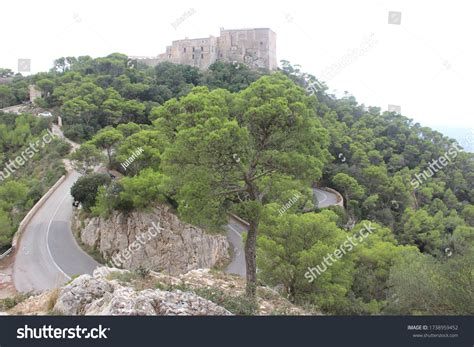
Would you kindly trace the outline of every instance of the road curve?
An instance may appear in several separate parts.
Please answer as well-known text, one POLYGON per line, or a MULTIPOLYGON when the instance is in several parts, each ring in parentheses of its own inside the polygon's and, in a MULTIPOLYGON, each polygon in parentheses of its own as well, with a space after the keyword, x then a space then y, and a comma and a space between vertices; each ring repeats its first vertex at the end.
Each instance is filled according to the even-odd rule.
POLYGON ((38 211, 24 230, 17 249, 13 271, 13 278, 16 289, 21 292, 38 291, 55 288, 67 282, 72 276, 87 273, 91 274, 99 264, 81 249, 77 244, 71 231, 72 203, 72 197, 70 193, 70 189, 74 183, 80 176, 76 171, 72 171, 38 211))
POLYGON ((335 193, 324 190, 317 188, 313 188, 313 196, 314 196, 317 203, 318 208, 323 208, 335 205, 339 204, 338 203, 338 198, 336 194, 335 193))
MULTIPOLYGON (((233 249, 233 259, 226 269, 226 273, 239 275, 245 277, 246 273, 245 256, 244 248, 242 240, 242 233, 248 230, 242 223, 231 217, 229 223, 226 227, 228 231, 227 235, 233 249)), ((337 194, 317 188, 313 188, 313 195, 319 208, 323 208, 338 204, 337 194)))

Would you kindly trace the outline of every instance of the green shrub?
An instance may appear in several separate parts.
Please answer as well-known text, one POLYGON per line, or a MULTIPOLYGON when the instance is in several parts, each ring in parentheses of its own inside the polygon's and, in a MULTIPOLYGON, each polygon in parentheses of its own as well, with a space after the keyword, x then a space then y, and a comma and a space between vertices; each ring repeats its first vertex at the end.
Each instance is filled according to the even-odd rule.
POLYGON ((199 296, 215 303, 220 306, 225 308, 232 313, 236 315, 245 315, 247 316, 256 314, 255 313, 257 309, 256 301, 244 295, 238 296, 231 296, 227 294, 220 290, 211 288, 200 288, 193 291, 199 296))
POLYGON ((30 293, 21 293, 11 297, 9 297, 4 299, 0 299, 0 311, 6 311, 14 307, 25 300, 31 296, 30 293))

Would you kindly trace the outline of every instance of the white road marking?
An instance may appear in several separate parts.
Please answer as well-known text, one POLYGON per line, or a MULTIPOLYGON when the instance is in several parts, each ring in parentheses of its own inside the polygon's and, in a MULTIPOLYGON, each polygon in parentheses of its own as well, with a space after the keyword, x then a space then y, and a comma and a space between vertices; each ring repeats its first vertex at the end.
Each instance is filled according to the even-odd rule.
POLYGON ((242 238, 242 236, 234 227, 233 228, 231 224, 228 224, 229 228, 233 231, 241 238, 242 238))
POLYGON ((322 191, 318 189, 315 190, 317 196, 318 194, 318 193, 323 195, 324 197, 324 199, 320 200, 318 198, 318 203, 322 203, 327 200, 328 197, 327 194, 326 194, 322 191))
POLYGON ((67 192, 64 197, 58 205, 54 213, 49 222, 47 231, 46 236, 46 242, 47 250, 50 256, 53 263, 60 272, 69 280, 71 280, 71 277, 66 274, 55 261, 50 250, 49 245, 49 234, 52 222, 59 210, 64 201, 68 196, 67 192))

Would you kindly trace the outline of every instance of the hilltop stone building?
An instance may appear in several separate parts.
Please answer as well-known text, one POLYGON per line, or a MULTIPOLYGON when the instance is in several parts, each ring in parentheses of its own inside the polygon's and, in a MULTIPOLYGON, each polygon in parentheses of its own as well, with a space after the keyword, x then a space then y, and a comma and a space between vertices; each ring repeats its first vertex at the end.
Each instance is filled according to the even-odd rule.
POLYGON ((42 97, 42 93, 40 89, 35 85, 29 85, 28 88, 30 102, 34 103, 33 102, 38 98, 40 98, 42 97))
POLYGON ((217 61, 243 63, 254 69, 261 68, 272 70, 277 69, 276 46, 276 35, 271 29, 267 28, 238 29, 228 30, 221 28, 219 37, 213 37, 192 39, 186 38, 182 40, 173 41, 171 46, 167 46, 166 52, 154 57, 130 57, 151 66, 154 66, 161 62, 167 61, 178 64, 182 64, 194 66, 202 69, 206 69, 212 64, 217 61))

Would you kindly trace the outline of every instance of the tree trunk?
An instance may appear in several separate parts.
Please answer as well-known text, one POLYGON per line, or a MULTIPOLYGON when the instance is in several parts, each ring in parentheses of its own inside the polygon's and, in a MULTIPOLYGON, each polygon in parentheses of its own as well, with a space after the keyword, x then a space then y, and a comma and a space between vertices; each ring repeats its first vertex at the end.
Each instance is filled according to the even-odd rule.
POLYGON ((106 148, 107 153, 108 157, 109 164, 108 165, 109 170, 111 167, 111 148, 107 147, 109 148, 106 148))
POLYGON ((245 247, 246 274, 246 292, 247 296, 255 298, 256 294, 257 279, 256 274, 256 251, 257 229, 257 223, 251 221, 250 224, 247 236, 245 247))

